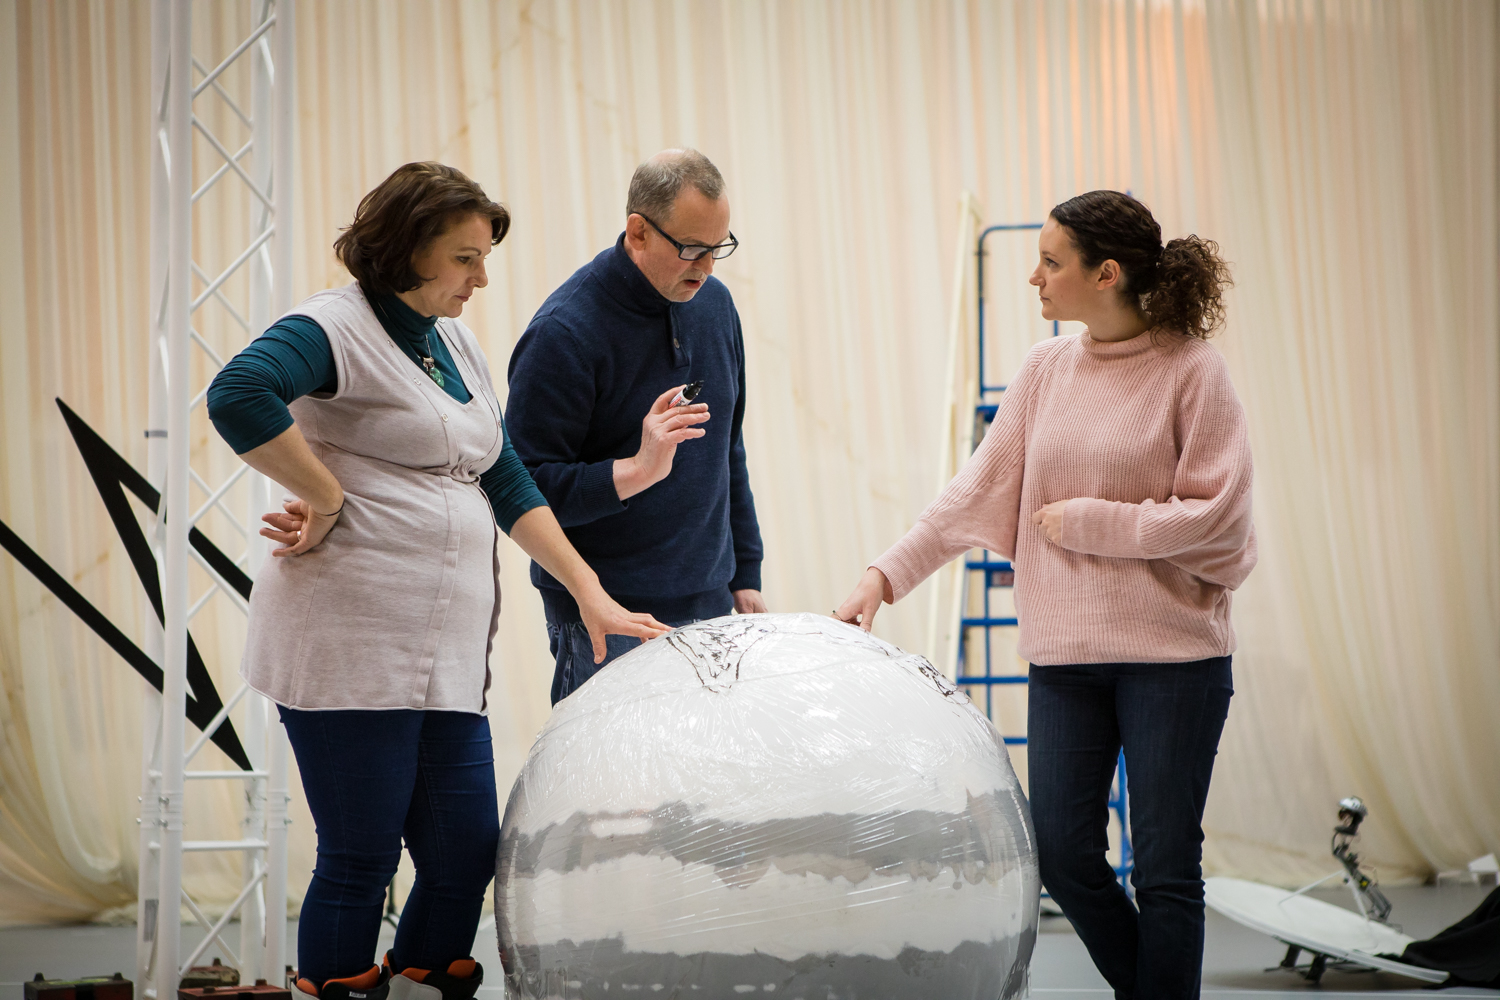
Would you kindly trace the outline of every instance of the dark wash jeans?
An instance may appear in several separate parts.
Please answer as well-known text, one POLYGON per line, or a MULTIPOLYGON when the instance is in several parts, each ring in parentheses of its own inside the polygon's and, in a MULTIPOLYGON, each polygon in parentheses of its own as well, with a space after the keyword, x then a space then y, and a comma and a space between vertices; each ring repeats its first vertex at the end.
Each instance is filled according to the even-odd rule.
MULTIPOLYGON (((611 635, 606 636, 606 657, 602 663, 594 664, 592 644, 583 622, 554 623, 548 620, 547 627, 550 649, 555 658, 555 671, 550 700, 554 706, 574 691, 595 674, 616 659, 640 645, 643 641, 631 636, 611 635)), ((691 621, 662 623, 673 628, 689 625, 691 621)))
POLYGON ((494 875, 499 836, 499 818, 490 727, 487 717, 455 711, 373 710, 302 711, 283 707, 279 709, 300 769, 303 788, 317 829, 317 862, 301 911, 298 933, 298 974, 316 983, 363 973, 375 960, 386 889, 398 866, 403 838, 416 868, 415 883, 403 909, 393 948, 396 965, 446 971, 449 962, 470 956, 486 890, 494 875))
POLYGON ((1202 875, 1202 820, 1215 754, 1233 694, 1230 656, 1187 663, 1124 663, 1031 667, 1028 718, 1029 789, 1043 884, 1076 929, 1096 965, 1121 1000, 1173 1000, 1200 996, 1205 915, 1202 875), (1134 905, 1116 879, 1106 857, 1109 789, 1122 745, 1128 766, 1128 812, 1134 850, 1134 905))

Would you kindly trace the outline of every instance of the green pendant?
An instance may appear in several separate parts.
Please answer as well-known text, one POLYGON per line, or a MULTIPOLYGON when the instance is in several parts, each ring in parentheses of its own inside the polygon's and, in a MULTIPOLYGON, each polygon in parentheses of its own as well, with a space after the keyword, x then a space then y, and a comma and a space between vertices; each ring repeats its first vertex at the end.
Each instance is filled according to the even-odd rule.
POLYGON ((435 368, 427 372, 439 388, 444 387, 444 378, 442 372, 435 368))

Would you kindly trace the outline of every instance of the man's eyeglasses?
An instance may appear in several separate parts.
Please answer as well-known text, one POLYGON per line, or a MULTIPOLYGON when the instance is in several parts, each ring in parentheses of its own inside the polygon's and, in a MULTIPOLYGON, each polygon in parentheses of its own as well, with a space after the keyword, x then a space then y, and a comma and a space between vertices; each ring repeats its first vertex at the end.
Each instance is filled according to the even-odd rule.
POLYGON ((701 244, 684 244, 670 236, 655 221, 640 213, 636 212, 664 238, 676 248, 678 257, 683 260, 692 261, 701 259, 704 255, 709 254, 716 260, 729 256, 738 247, 738 242, 731 231, 728 241, 714 246, 708 246, 701 244))

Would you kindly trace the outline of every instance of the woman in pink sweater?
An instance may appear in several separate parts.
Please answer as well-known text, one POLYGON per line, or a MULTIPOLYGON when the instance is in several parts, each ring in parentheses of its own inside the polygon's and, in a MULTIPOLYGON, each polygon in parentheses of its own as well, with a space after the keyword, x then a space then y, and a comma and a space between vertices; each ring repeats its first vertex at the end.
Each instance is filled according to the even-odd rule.
POLYGON ((872 565, 836 615, 869 629, 880 603, 897 601, 945 563, 976 546, 999 552, 1015 562, 1019 653, 1031 662, 1028 719, 1029 788, 1043 883, 1075 927, 1117 997, 1162 999, 1199 996, 1204 919, 1201 822, 1216 750, 1232 693, 1230 659, 1235 647, 1230 598, 1257 561, 1251 514, 1252 463, 1244 415, 1221 355, 1203 342, 1224 321, 1221 294, 1230 277, 1214 243, 1192 236, 1162 244, 1159 226, 1143 203, 1116 191, 1093 191, 1057 205, 1039 235, 1040 260, 1029 281, 1038 288, 1044 319, 1085 322, 1086 333, 1039 342, 1007 389, 992 427, 969 462, 907 534, 872 565), (1107 795, 1121 746, 1129 763, 1136 905, 1132 905, 1106 860, 1107 795))

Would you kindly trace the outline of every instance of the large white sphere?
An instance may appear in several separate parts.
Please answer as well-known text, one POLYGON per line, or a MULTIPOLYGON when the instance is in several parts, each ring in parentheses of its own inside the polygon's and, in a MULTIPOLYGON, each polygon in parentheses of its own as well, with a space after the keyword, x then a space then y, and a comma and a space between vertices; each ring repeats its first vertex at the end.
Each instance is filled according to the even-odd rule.
POLYGON ((504 820, 495 893, 499 940, 509 996, 617 1000, 623 997, 710 998, 756 995, 815 1000, 992 1000, 1022 995, 1037 928, 1039 883, 1030 817, 1002 741, 986 718, 925 660, 831 619, 804 613, 724 617, 679 629, 622 657, 557 706, 513 788, 504 820))

